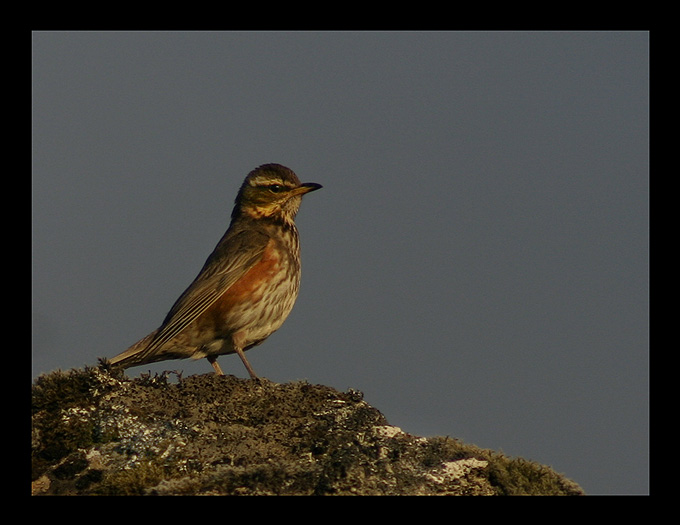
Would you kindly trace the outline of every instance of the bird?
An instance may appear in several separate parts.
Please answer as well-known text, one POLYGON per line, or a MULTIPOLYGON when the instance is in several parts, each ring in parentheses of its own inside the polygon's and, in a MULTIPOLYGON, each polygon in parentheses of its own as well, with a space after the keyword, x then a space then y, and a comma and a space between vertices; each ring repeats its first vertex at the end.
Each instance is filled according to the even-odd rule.
POLYGON ((322 188, 318 183, 302 183, 292 170, 280 164, 268 163, 253 169, 246 177, 237 194, 227 230, 205 262, 198 275, 176 301, 159 327, 124 351, 107 361, 114 367, 127 368, 172 359, 207 359, 217 375, 225 375, 216 359, 221 355, 237 353, 252 379, 259 379, 245 355, 246 351, 260 344, 282 326, 292 309, 297 298, 300 284, 300 258, 299 235, 294 221, 304 195, 322 188))

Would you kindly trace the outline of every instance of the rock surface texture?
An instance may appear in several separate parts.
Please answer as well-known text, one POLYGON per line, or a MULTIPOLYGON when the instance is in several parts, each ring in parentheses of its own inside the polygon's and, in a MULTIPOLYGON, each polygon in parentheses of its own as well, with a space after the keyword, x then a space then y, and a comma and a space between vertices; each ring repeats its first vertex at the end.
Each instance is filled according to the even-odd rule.
POLYGON ((183 378, 174 373, 130 379, 103 366, 41 375, 32 386, 32 494, 37 495, 516 495, 583 495, 578 485, 546 466, 468 445, 448 437, 416 437, 393 426, 356 391, 340 392, 329 387, 300 382, 282 384, 209 374, 183 378))

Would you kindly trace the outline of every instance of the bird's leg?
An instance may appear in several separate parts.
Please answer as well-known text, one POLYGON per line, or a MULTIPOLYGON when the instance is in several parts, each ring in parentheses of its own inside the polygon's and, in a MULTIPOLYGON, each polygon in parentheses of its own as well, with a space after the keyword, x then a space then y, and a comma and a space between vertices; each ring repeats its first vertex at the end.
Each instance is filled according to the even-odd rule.
POLYGON ((217 375, 224 375, 223 370, 222 372, 221 368, 217 362, 217 356, 208 356, 207 358, 210 363, 213 367, 217 375))
POLYGON ((244 351, 238 346, 236 346, 235 349, 237 353, 241 359, 247 370, 252 379, 258 379, 258 377, 247 360, 244 351))
POLYGON ((235 352, 239 355, 249 374, 252 379, 259 379, 258 377, 249 363, 246 358, 243 349, 245 342, 245 333, 241 331, 236 333, 232 335, 232 346, 235 352))

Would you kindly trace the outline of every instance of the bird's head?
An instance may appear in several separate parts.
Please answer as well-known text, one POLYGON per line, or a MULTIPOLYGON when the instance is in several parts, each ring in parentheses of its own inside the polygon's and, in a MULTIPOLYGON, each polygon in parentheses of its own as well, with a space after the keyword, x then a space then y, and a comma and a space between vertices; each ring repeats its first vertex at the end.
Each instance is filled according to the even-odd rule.
POLYGON ((278 217, 292 222, 299 208, 303 195, 321 188, 321 185, 314 183, 301 183, 295 173, 290 169, 278 164, 265 164, 255 169, 248 174, 237 195, 234 209, 232 213, 232 218, 243 215, 258 219, 269 217, 278 217))

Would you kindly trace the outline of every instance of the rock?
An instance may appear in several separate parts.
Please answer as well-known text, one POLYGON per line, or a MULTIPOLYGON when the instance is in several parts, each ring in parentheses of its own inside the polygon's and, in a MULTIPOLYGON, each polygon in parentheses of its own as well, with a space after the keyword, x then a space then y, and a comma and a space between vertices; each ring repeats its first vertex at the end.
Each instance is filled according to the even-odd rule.
POLYGON ((175 372, 132 379, 103 366, 81 370, 58 371, 36 378, 32 390, 32 491, 34 495, 425 495, 584 494, 578 485, 545 466, 475 447, 448 437, 419 438, 390 425, 380 411, 366 403, 358 391, 341 392, 329 387, 301 382, 278 384, 265 380, 255 381, 211 374, 183 377, 175 372))

